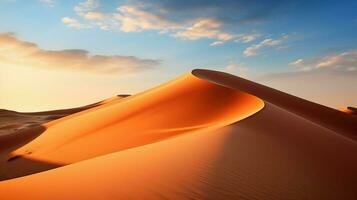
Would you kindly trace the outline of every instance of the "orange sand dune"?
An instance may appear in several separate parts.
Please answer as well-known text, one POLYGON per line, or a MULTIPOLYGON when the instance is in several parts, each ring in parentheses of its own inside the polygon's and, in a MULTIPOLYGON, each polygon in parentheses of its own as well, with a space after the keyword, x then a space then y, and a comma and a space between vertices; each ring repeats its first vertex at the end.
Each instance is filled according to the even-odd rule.
MULTIPOLYGON (((193 134, 176 134, 177 137, 142 143, 134 148, 130 148, 40 173, 0 182, 0 194, 5 199, 300 199, 357 199, 357 143, 353 138, 356 133, 357 120, 355 116, 342 113, 334 116, 332 109, 297 98, 234 76, 218 72, 202 70, 194 70, 193 75, 187 75, 165 85, 104 108, 97 120, 108 120, 103 112, 121 107, 122 111, 112 112, 113 118, 127 109, 135 109, 131 105, 140 105, 145 103, 150 106, 141 108, 128 119, 141 128, 135 138, 126 142, 140 141, 148 135, 143 130, 152 128, 165 135, 167 129, 174 131, 190 130, 192 126, 216 127, 195 129, 193 134), (265 100, 265 106, 261 111, 257 112, 264 104, 257 98, 265 100), (157 124, 143 126, 146 121, 157 124), (157 98, 167 100, 155 103, 157 98), (258 97, 251 96, 241 91, 253 94, 258 97), (237 121, 254 113, 251 117, 237 121), (163 113, 169 113, 166 120, 163 113), (233 90, 224 87, 240 89, 233 90), (328 120, 325 115, 333 119, 328 120)), ((79 118, 89 118, 93 114, 87 113, 66 120, 49 127, 41 136, 22 148, 18 152, 28 146, 36 150, 33 154, 27 155, 47 160, 68 160, 59 155, 52 158, 61 148, 48 148, 47 154, 43 153, 45 144, 53 145, 57 140, 62 141, 60 136, 42 138, 50 129, 71 121, 75 122, 79 118)), ((99 140, 105 141, 108 146, 121 141, 109 142, 96 135, 94 128, 93 135, 99 140)), ((90 146, 89 152, 106 149, 101 146, 90 146)), ((106 132, 113 138, 117 136, 109 131, 102 133, 103 138, 106 132)), ((63 137, 69 134, 57 132, 63 137)), ((74 139, 64 142, 65 147, 68 143, 74 139)), ((75 145, 83 147, 81 142, 75 145)), ((87 134, 80 134, 82 139, 87 134)), ((76 156, 70 156, 75 161, 76 156)), ((98 109, 92 113, 102 111, 98 109)))
POLYGON ((91 110, 87 110, 43 125, 46 129, 39 137, 12 153, 17 157, 20 155, 25 158, 43 161, 58 164, 67 164, 121 150, 150 143, 180 134, 204 128, 210 128, 221 127, 249 116, 263 107, 263 102, 254 96, 204 81, 188 74, 164 85, 146 92, 126 98, 118 103, 104 104, 105 107, 96 107, 91 110), (207 103, 207 99, 213 100, 207 103))

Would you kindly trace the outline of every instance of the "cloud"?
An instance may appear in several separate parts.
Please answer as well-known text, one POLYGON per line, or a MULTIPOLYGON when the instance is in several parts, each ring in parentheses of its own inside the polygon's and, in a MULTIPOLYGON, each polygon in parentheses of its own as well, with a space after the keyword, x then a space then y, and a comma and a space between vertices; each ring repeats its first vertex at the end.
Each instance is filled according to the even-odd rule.
POLYGON ((62 22, 68 26, 69 27, 71 27, 79 29, 87 27, 88 26, 86 26, 82 24, 77 20, 69 17, 63 17, 62 20, 62 22))
POLYGON ((325 57, 319 61, 316 65, 317 68, 325 68, 329 67, 346 68, 349 70, 351 70, 356 69, 357 65, 357 50, 353 50, 353 51, 341 53, 341 54, 329 56, 325 57))
POLYGON ((303 59, 299 59, 295 61, 289 63, 289 65, 298 66, 303 64, 304 60, 303 59))
POLYGON ((101 55, 91 55, 88 51, 84 50, 68 49, 70 50, 46 50, 42 49, 35 44, 17 39, 13 34, 7 33, 0 33, 0 63, 3 64, 20 66, 39 67, 50 69, 65 69, 87 71, 98 73, 127 73, 136 72, 152 68, 160 64, 160 60, 142 59, 132 56, 127 56, 115 55, 111 56, 101 55))
POLYGON ((237 63, 232 60, 225 66, 224 71, 225 71, 229 73, 236 73, 239 75, 237 76, 243 77, 247 77, 247 72, 249 71, 248 67, 246 67, 244 63, 237 63))
POLYGON ((116 9, 120 12, 119 13, 114 15, 114 17, 117 21, 121 23, 121 30, 125 32, 133 32, 143 30, 154 30, 167 31, 171 29, 177 29, 181 27, 181 25, 169 20, 167 20, 153 13, 151 13, 134 6, 121 6, 116 9))
POLYGON ((213 42, 209 45, 212 46, 219 46, 224 44, 224 42, 222 41, 217 41, 213 42))
POLYGON ((334 54, 330 55, 319 58, 314 58, 316 59, 306 61, 302 59, 299 59, 295 61, 289 63, 289 65, 297 67, 302 70, 305 71, 314 70, 325 69, 341 71, 357 71, 357 50, 353 50, 345 52, 336 54, 334 54))
POLYGON ((104 30, 119 30, 125 32, 136 32, 144 30, 159 30, 160 32, 164 32, 171 29, 177 29, 180 25, 172 21, 165 19, 154 13, 149 12, 145 10, 140 6, 124 5, 116 7, 116 12, 104 12, 96 10, 100 5, 100 0, 88 0, 78 4, 74 9, 77 15, 81 16, 84 19, 96 26, 104 30))
MULTIPOLYGON (((70 18, 63 22, 72 27, 77 28, 90 27, 94 28, 96 27, 105 30, 110 30, 126 32, 135 32, 147 30, 152 30, 178 38, 189 40, 207 39, 216 40, 210 43, 213 47, 229 41, 233 41, 246 43, 254 41, 260 35, 255 33, 242 33, 238 34, 225 30, 235 26, 217 14, 207 15, 211 11, 220 8, 218 7, 214 8, 210 6, 206 7, 207 3, 199 3, 207 12, 199 12, 187 8, 177 2, 174 4, 168 2, 154 1, 138 1, 134 0, 126 2, 126 4, 118 5, 115 10, 110 11, 101 9, 106 2, 97 0, 87 0, 80 3, 73 8, 76 13, 87 25, 82 24, 77 20, 70 18), (184 8, 181 13, 171 7, 176 6, 184 8), (202 13, 197 15, 193 13, 202 13)), ((197 5, 190 1, 186 3, 197 5)), ((224 11, 220 10, 219 13, 224 11)))
POLYGON ((289 36, 285 35, 278 39, 274 39, 270 38, 262 40, 260 43, 250 46, 244 50, 243 55, 247 57, 251 56, 258 55, 258 51, 263 48, 269 46, 275 46, 279 45, 284 41, 288 39, 288 37, 289 36))
POLYGON ((175 36, 181 38, 192 40, 195 40, 203 38, 216 39, 220 41, 227 41, 231 40, 236 37, 233 34, 219 30, 222 25, 221 21, 210 19, 200 19, 191 26, 185 29, 184 31, 176 33, 175 36))
POLYGON ((351 50, 341 53, 337 53, 329 55, 306 60, 300 58, 289 63, 289 65, 295 67, 299 71, 295 71, 286 73, 279 73, 269 74, 257 79, 258 82, 297 96, 328 106, 335 108, 340 108, 348 106, 357 106, 357 93, 355 93, 357 82, 357 50, 351 50))
POLYGON ((252 34, 250 35, 246 35, 242 36, 241 41, 242 39, 243 43, 247 43, 253 41, 258 37, 261 35, 259 34, 252 34))

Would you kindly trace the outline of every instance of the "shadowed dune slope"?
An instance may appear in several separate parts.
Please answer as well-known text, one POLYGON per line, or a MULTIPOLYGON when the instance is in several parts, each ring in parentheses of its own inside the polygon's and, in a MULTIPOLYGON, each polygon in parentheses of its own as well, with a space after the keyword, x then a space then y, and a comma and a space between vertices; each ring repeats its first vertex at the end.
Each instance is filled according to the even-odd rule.
MULTIPOLYGON (((233 124, 225 123, 213 129, 197 129, 194 133, 150 143, 110 154, 79 162, 37 174, 0 182, 0 193, 4 199, 216 199, 297 199, 344 199, 348 200, 357 199, 357 143, 345 135, 353 133, 337 120, 337 124, 331 124, 328 128, 322 125, 327 122, 316 120, 317 114, 308 115, 311 105, 298 105, 278 101, 280 93, 237 77, 233 84, 233 78, 219 73, 215 76, 216 72, 199 70, 192 73, 200 78, 210 73, 209 81, 223 83, 228 87, 253 92, 258 96, 267 98, 264 108, 252 116, 233 124)), ((215 92, 211 95, 199 94, 205 97, 198 102, 210 105, 198 110, 201 115, 192 117, 187 116, 187 120, 197 122, 206 115, 216 115, 209 110, 216 108, 211 103, 221 98, 231 97, 215 92)), ((195 80, 191 86, 197 81, 206 86, 208 78, 204 80, 192 79, 191 74, 148 92, 157 95, 156 90, 169 91, 162 88, 172 88, 171 84, 184 87, 186 83, 195 80)), ((177 103, 164 108, 170 108, 170 120, 177 120, 181 123, 190 123, 184 119, 176 116, 178 112, 173 108, 183 102, 195 102, 196 98, 184 101, 180 98, 187 98, 191 93, 179 93, 175 97, 177 103)), ((220 110, 225 117, 214 117, 215 122, 230 120, 228 111, 220 110)), ((183 106, 186 114, 198 108, 183 106)), ((243 105, 247 102, 258 101, 255 97, 249 96, 249 100, 243 101, 243 105)), ((237 120, 238 109, 232 113, 234 120, 237 120)), ((210 92, 218 85, 208 84, 210 92)), ((296 97, 289 97, 284 94, 281 98, 288 100, 296 97)), ((231 111, 233 103, 225 103, 231 111)), ((144 98, 146 93, 138 95, 144 98)), ((119 104, 131 101, 128 99, 119 104)), ((319 112, 316 107, 313 112, 319 112)), ((181 91, 175 87, 176 92, 181 91)))
POLYGON ((173 81, 143 93, 126 98, 118 103, 106 104, 102 107, 97 107, 43 125, 46 129, 41 135, 29 143, 13 152, 14 156, 58 164, 67 164, 126 149, 154 142, 183 133, 204 128, 212 128, 224 126, 249 116, 260 110, 264 105, 263 101, 251 95, 199 79, 191 74, 187 74, 173 81))
POLYGON ((260 98, 264 100, 296 114, 313 122, 337 132, 357 141, 357 116, 352 116, 334 109, 308 101, 265 86, 244 79, 227 73, 209 70, 197 69, 191 72, 198 77, 211 82, 232 88, 244 91, 260 98))

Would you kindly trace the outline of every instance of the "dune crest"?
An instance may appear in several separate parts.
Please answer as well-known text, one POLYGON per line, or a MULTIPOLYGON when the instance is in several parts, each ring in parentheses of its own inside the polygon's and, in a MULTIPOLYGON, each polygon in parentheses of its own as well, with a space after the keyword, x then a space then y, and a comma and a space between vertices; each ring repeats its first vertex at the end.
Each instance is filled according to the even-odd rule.
POLYGON ((195 69, 192 73, 196 76, 202 79, 224 86, 234 89, 240 90, 256 96, 262 99, 266 102, 268 102, 287 110, 322 126, 351 139, 357 141, 357 125, 355 116, 347 115, 334 109, 312 102, 300 98, 260 84, 252 82, 236 76, 227 73, 216 71, 201 69, 195 69))

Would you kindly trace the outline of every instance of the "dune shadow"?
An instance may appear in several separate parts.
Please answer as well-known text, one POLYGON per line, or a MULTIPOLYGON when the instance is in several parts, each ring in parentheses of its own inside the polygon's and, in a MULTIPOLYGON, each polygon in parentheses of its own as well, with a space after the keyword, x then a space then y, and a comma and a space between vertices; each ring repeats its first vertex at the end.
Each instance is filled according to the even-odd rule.
POLYGON ((286 134, 281 129, 277 128, 279 121, 269 116, 270 108, 265 107, 263 110, 245 119, 235 123, 229 126, 228 132, 215 159, 211 164, 206 176, 204 179, 205 185, 202 191, 203 199, 278 199, 276 195, 286 193, 287 197, 291 194, 299 197, 301 188, 297 187, 295 191, 288 191, 291 189, 289 185, 281 186, 280 182, 290 179, 288 174, 285 178, 281 178, 287 171, 283 169, 289 166, 291 161, 285 157, 285 152, 279 152, 280 147, 276 148, 277 142, 274 137, 270 137, 262 133, 272 132, 276 135, 286 134))
MULTIPOLYGON (((62 165, 26 158, 26 155, 14 155, 10 152, 12 152, 30 142, 34 139, 42 134, 46 129, 44 126, 40 125, 35 127, 24 129, 8 135, 4 135, 0 137, 0 181, 11 179, 36 173, 44 171, 62 166, 62 165)), ((26 152, 26 154, 31 154, 31 152, 26 152)))
POLYGON ((232 129, 228 132, 219 152, 210 167, 204 180, 206 184, 202 192, 204 199, 282 199, 306 199, 308 195, 325 196, 336 194, 348 197, 356 195, 355 188, 345 187, 346 183, 354 181, 356 165, 356 157, 349 151, 355 147, 353 142, 331 131, 293 114, 268 105, 263 110, 248 118, 231 125, 232 129))

